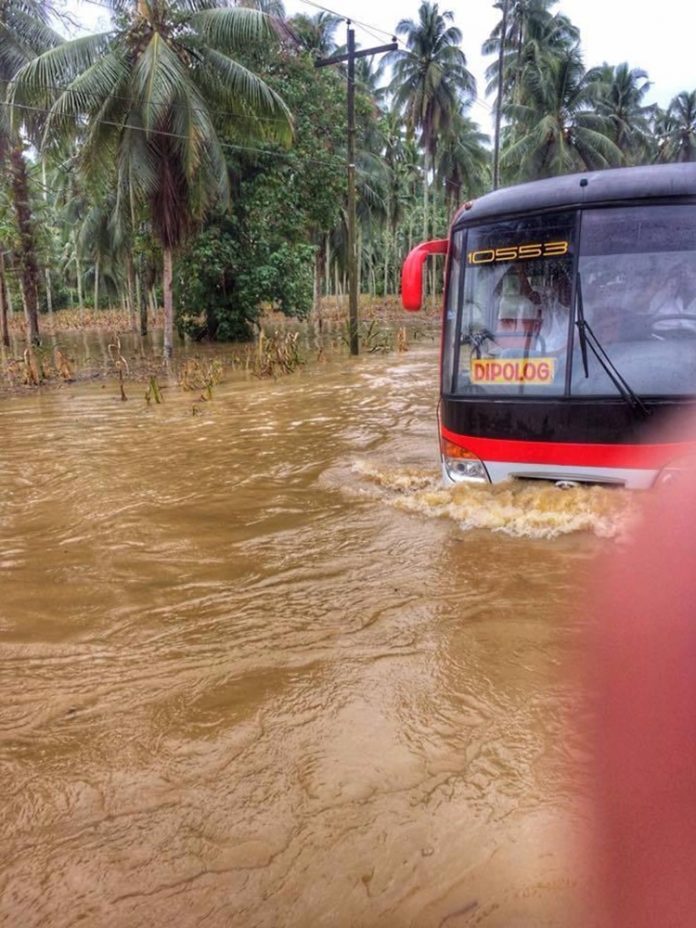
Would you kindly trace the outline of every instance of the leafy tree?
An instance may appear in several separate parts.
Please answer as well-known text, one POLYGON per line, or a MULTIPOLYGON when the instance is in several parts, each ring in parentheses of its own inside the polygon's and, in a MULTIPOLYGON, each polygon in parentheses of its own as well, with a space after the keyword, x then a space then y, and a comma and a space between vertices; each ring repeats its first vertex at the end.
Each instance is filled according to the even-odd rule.
POLYGON ((594 89, 584 70, 578 49, 574 49, 563 57, 549 59, 538 73, 530 74, 524 89, 524 103, 508 104, 504 111, 513 124, 506 136, 501 165, 511 180, 527 180, 586 169, 593 170, 620 164, 621 152, 611 138, 611 120, 596 112, 594 105, 594 89))
POLYGON ((290 114, 280 97, 235 58, 243 48, 271 41, 273 33, 269 17, 252 9, 212 7, 209 0, 123 0, 116 5, 115 30, 67 41, 23 66, 10 86, 10 99, 16 110, 27 104, 48 107, 42 145, 46 152, 81 134, 83 123, 88 127, 81 144, 81 164, 86 174, 98 178, 114 172, 118 209, 128 210, 132 198, 146 204, 153 231, 163 250, 164 352, 168 358, 172 353, 173 309, 172 286, 174 254, 213 205, 226 201, 229 190, 225 159, 218 128, 224 127, 228 136, 247 142, 252 138, 273 137, 288 142, 291 134, 290 114))
POLYGON ((436 176, 445 187, 445 199, 449 206, 448 213, 452 213, 464 198, 471 198, 482 194, 488 187, 490 180, 490 160, 487 145, 489 139, 469 117, 458 116, 450 131, 441 142, 436 170, 436 176), (465 190, 467 197, 462 197, 465 190))
POLYGON ((627 62, 614 67, 606 64, 593 69, 587 75, 587 81, 592 84, 597 112, 609 119, 611 139, 622 152, 624 162, 628 164, 644 163, 649 160, 652 140, 650 121, 655 107, 643 104, 644 98, 652 86, 645 71, 637 68, 629 69, 627 62))
MULTIPOLYGON (((39 300, 39 274, 35 225, 32 212, 29 176, 24 152, 25 144, 19 126, 32 135, 37 128, 38 115, 32 108, 19 112, 14 127, 10 122, 5 106, 0 106, 0 166, 4 166, 8 176, 18 234, 18 253, 22 294, 26 316, 28 341, 39 344, 38 306, 39 300)), ((0 99, 4 100, 8 84, 22 67, 26 66, 36 55, 58 44, 61 38, 46 22, 52 11, 49 4, 40 0, 0 0, 0 99)))
POLYGON ((558 0, 501 0, 495 5, 502 8, 503 15, 482 48, 484 54, 496 54, 497 60, 486 69, 487 93, 496 93, 493 178, 493 184, 497 188, 499 180, 499 154, 502 113, 505 103, 518 103, 522 101, 524 80, 531 81, 551 59, 564 56, 579 42, 579 32, 565 15, 550 12, 558 0))
POLYGON ((11 206, 6 191, 0 185, 0 338, 5 346, 10 346, 8 323, 7 272, 7 264, 6 257, 10 255, 15 244, 16 228, 11 213, 11 206))
POLYGON ((662 162, 681 162, 696 161, 696 90, 691 92, 683 91, 672 99, 665 114, 660 114, 656 122, 656 130, 659 140, 658 160, 662 162))
MULTIPOLYGON (((215 217, 203 232, 194 238, 179 268, 182 326, 195 337, 233 338, 248 337, 262 303, 274 304, 290 315, 304 315, 311 308, 314 279, 318 286, 324 265, 322 252, 327 234, 338 223, 345 194, 345 87, 342 76, 328 69, 316 70, 308 58, 287 56, 266 61, 260 68, 265 79, 296 113, 294 146, 288 152, 277 149, 259 153, 229 150, 229 166, 233 179, 233 209, 230 215, 215 217)), ((356 103, 362 125, 372 119, 367 102, 358 95, 356 103)))
MULTIPOLYGON (((506 102, 519 102, 524 72, 531 67, 538 69, 544 61, 554 57, 562 56, 579 43, 580 36, 578 30, 564 13, 551 13, 551 9, 559 0, 508 0, 507 20, 504 39, 501 43, 502 18, 482 47, 483 55, 494 54, 503 58, 503 95, 506 102)), ((499 67, 495 61, 486 69, 487 93, 497 92, 499 67)), ((502 0, 495 6, 502 7, 502 0)))
POLYGON ((339 16, 322 10, 314 15, 299 14, 291 18, 288 24, 301 49, 310 54, 313 58, 328 57, 336 51, 336 45, 334 34, 337 27, 342 20, 339 16))
POLYGON ((392 64, 393 76, 390 87, 395 107, 404 114, 408 125, 419 132, 425 153, 424 204, 424 238, 428 235, 427 220, 428 214, 427 197, 429 172, 435 162, 439 137, 446 133, 461 110, 475 95, 475 80, 466 65, 466 58, 460 47, 462 32, 452 24, 453 16, 451 11, 440 12, 437 3, 432 4, 424 0, 419 7, 418 20, 404 19, 396 27, 396 33, 405 37, 407 50, 400 49, 385 56, 384 62, 392 64))
POLYGON ((270 16, 283 20, 286 15, 285 8, 283 0, 238 0, 237 5, 257 10, 270 16))

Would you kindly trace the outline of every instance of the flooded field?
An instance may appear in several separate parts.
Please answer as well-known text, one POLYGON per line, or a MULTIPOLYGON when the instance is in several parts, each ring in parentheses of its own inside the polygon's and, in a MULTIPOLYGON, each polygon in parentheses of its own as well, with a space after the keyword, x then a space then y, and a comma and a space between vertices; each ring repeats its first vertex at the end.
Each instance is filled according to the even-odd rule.
POLYGON ((15 926, 308 928, 314 926, 557 928, 588 925, 592 893, 574 851, 583 826, 583 747, 570 725, 576 703, 572 670, 585 618, 585 591, 597 554, 618 544, 631 522, 631 498, 620 491, 542 487, 442 489, 436 452, 437 346, 429 342, 407 353, 319 363, 275 382, 232 377, 193 413, 191 395, 172 386, 161 405, 146 404, 139 390, 124 404, 114 384, 83 384, 0 401, 0 671, 3 697, 0 709, 0 925, 15 926))

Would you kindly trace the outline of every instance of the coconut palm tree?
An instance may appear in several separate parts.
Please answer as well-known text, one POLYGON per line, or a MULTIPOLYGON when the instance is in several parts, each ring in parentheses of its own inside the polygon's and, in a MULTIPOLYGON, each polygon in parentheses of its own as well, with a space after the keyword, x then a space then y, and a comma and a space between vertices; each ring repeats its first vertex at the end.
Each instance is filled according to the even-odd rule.
POLYGON ((444 185, 445 199, 450 216, 462 201, 464 192, 466 199, 482 194, 488 187, 490 182, 490 159, 488 147, 490 140, 470 118, 460 115, 454 122, 448 134, 441 140, 436 168, 436 177, 444 185))
POLYGON ((10 254, 15 234, 15 227, 11 217, 11 207, 5 191, 0 185, 0 339, 6 347, 10 347, 10 341, 8 323, 8 314, 9 308, 7 295, 6 266, 5 256, 10 254))
POLYGON ((227 198, 230 186, 219 130, 247 145, 250 138, 272 138, 287 143, 291 137, 291 117, 281 98, 236 59, 240 51, 268 43, 274 35, 270 18, 258 10, 212 6, 211 0, 113 0, 117 13, 113 30, 68 41, 21 67, 10 86, 9 100, 17 113, 25 105, 47 109, 42 142, 44 152, 56 149, 83 132, 80 159, 85 174, 95 180, 113 175, 117 211, 130 212, 133 201, 146 205, 152 230, 163 251, 164 355, 170 358, 173 348, 173 254, 210 209, 227 198))
POLYGON ((475 79, 467 67, 466 57, 460 47, 462 32, 452 24, 453 16, 451 11, 440 12, 438 4, 423 1, 418 9, 418 20, 404 19, 396 27, 397 34, 405 38, 406 50, 400 49, 384 57, 383 64, 392 66, 392 79, 390 87, 394 105, 404 116, 411 129, 419 132, 425 160, 423 195, 424 205, 424 237, 428 238, 428 178, 436 157, 439 137, 448 131, 454 119, 473 98, 476 91, 475 79))
POLYGON ((525 81, 522 103, 508 104, 504 112, 511 122, 500 163, 511 180, 525 180, 556 175, 586 169, 599 169, 621 163, 621 152, 611 137, 612 125, 610 119, 596 112, 594 105, 594 88, 585 71, 578 50, 574 49, 563 57, 549 59, 539 73, 530 70, 525 81))
POLYGON ((291 18, 288 24, 300 47, 315 58, 328 57, 334 53, 337 46, 334 38, 334 34, 338 24, 342 21, 340 17, 331 13, 322 11, 314 15, 299 14, 291 18))
POLYGON ((285 18, 286 14, 285 7, 283 0, 237 0, 237 5, 243 7, 255 9, 281 20, 285 18))
POLYGON ((622 152, 624 162, 628 164, 644 163, 650 159, 649 155, 652 141, 650 121, 655 108, 642 102, 652 86, 645 71, 637 68, 630 69, 626 62, 614 67, 606 64, 590 70, 587 75, 587 79, 594 87, 597 112, 609 119, 611 126, 611 138, 622 152))
POLYGON ((656 133, 659 139, 659 149, 658 160, 662 162, 679 162, 696 161, 696 90, 690 92, 684 91, 677 95, 670 103, 666 112, 656 119, 656 133))
POLYGON ((550 12, 558 0, 502 0, 495 5, 502 8, 502 17, 481 49, 484 55, 495 54, 497 60, 486 69, 487 94, 496 93, 493 178, 494 188, 499 184, 499 155, 502 112, 505 102, 520 102, 524 76, 531 71, 537 73, 548 59, 565 55, 579 40, 579 31, 564 14, 550 12))
MULTIPOLYGON (((29 175, 25 155, 25 142, 20 129, 32 136, 38 125, 37 113, 27 109, 18 114, 15 126, 11 125, 5 105, 0 107, 0 165, 4 165, 9 183, 18 235, 18 255, 21 289, 27 325, 27 338, 30 343, 38 344, 40 340, 38 322, 39 276, 35 223, 31 203, 29 175)), ((52 12, 49 4, 40 0, 0 0, 0 101, 4 101, 8 84, 20 69, 40 53, 59 44, 62 39, 46 22, 52 12)))
MULTIPOLYGON (((564 54, 579 42, 579 31, 564 13, 551 13, 551 9, 559 0, 507 0, 506 24, 504 38, 501 43, 503 28, 502 17, 482 47, 482 54, 487 55, 496 54, 496 61, 486 68, 487 94, 498 91, 501 58, 502 54, 503 96, 508 102, 517 102, 522 74, 525 68, 532 62, 564 54)), ((496 6, 505 7, 505 0, 501 0, 496 6)))

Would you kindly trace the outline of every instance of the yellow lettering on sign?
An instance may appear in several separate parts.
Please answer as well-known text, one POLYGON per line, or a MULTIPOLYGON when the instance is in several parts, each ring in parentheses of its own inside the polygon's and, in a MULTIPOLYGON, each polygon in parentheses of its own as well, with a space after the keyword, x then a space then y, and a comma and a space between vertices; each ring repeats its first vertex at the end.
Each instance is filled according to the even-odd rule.
POLYGON ((498 262, 522 260, 547 257, 555 257, 567 254, 569 250, 569 241, 558 241, 542 243, 531 243, 494 248, 475 250, 468 252, 467 260, 470 265, 478 265, 498 262))
POLYGON ((554 382, 556 358, 549 358, 538 357, 534 358, 507 359, 495 358, 477 359, 471 358, 470 377, 472 383, 493 385, 516 384, 549 384, 554 382))

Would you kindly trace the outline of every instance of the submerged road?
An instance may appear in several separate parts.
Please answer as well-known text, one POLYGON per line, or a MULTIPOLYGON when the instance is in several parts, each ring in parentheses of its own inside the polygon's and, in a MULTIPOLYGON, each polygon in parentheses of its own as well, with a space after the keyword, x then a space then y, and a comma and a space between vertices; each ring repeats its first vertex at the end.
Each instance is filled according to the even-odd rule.
POLYGON ((171 386, 162 405, 147 407, 139 395, 122 404, 115 386, 88 385, 0 402, 0 795, 0 924, 25 928, 95 925, 104 928, 373 926, 532 928, 586 926, 587 889, 575 851, 583 826, 583 747, 569 724, 575 708, 572 668, 584 619, 583 592, 597 554, 614 545, 631 512, 622 492, 538 488, 445 490, 439 485, 435 424, 437 348, 429 344, 405 354, 320 364, 277 382, 241 381, 222 384, 194 417, 190 395, 171 386))

